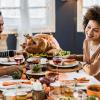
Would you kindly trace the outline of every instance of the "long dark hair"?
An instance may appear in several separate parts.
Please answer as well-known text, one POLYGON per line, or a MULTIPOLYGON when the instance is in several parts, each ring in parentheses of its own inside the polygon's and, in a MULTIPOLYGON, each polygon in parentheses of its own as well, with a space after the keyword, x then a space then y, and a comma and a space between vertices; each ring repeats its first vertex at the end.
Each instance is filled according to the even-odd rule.
POLYGON ((89 8, 85 15, 83 19, 83 23, 84 29, 85 29, 90 19, 91 20, 95 20, 99 25, 100 23, 100 6, 91 6, 93 7, 89 8))

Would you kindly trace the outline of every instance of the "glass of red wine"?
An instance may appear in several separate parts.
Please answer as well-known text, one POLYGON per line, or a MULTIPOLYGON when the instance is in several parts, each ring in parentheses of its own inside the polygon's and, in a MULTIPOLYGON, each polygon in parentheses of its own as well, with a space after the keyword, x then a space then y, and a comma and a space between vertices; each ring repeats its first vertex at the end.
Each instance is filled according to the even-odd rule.
MULTIPOLYGON (((53 62, 56 66, 57 64, 57 70, 56 71, 58 74, 59 76, 59 69, 58 68, 61 64, 62 66, 62 57, 58 56, 54 56, 53 58, 53 62)), ((58 76, 57 77, 58 79, 58 76)))
POLYGON ((19 54, 17 54, 14 56, 14 61, 15 59, 16 63, 18 66, 19 67, 23 60, 23 55, 19 54))

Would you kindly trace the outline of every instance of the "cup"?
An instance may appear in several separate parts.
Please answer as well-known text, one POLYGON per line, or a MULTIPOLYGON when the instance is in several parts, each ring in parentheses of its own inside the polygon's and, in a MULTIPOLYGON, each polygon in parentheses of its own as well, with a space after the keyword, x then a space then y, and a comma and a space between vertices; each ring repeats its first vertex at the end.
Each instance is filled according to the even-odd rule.
POLYGON ((27 100, 27 99, 26 96, 27 98, 27 93, 25 92, 18 92, 16 98, 16 100, 27 100))
POLYGON ((44 100, 45 98, 45 92, 42 90, 38 91, 40 90, 33 90, 32 93, 32 100, 44 100))
POLYGON ((12 91, 4 91, 3 94, 3 100, 16 100, 16 93, 12 91))
POLYGON ((53 59, 53 63, 56 65, 62 65, 62 58, 59 56, 54 56, 53 59))

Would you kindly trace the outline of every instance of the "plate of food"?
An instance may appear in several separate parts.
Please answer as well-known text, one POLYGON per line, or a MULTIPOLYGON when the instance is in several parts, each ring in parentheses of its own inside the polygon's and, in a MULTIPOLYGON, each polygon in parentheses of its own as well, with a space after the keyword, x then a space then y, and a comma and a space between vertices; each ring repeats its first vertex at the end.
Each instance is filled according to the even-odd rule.
POLYGON ((89 79, 85 77, 78 77, 80 78, 75 78, 76 84, 76 89, 81 89, 86 90, 87 86, 90 84, 91 84, 89 79))
MULTIPOLYGON (((12 59, 9 61, 10 60, 0 61, 0 65, 5 65, 9 66, 12 65, 16 65, 18 63, 13 59, 12 59)), ((24 58, 21 62, 21 64, 25 61, 24 58)))
POLYGON ((8 61, 4 62, 0 62, 0 65, 14 65, 18 64, 14 61, 8 61))
POLYGON ((56 64, 55 63, 53 60, 50 60, 49 63, 50 65, 60 68, 66 68, 73 67, 79 65, 79 61, 77 61, 74 59, 64 59, 60 65, 56 64))
POLYGON ((16 85, 17 83, 13 81, 2 81, 4 82, 0 82, 0 89, 7 89, 16 88, 16 85))
POLYGON ((32 75, 43 76, 45 75, 45 72, 41 71, 42 72, 33 72, 30 70, 29 69, 26 73, 29 75, 32 75))
POLYGON ((29 80, 11 80, 7 81, 4 81, 0 82, 0 89, 10 89, 20 87, 20 88, 31 87, 33 83, 29 80))
POLYGON ((39 64, 47 64, 48 61, 47 58, 37 57, 39 56, 35 57, 29 57, 27 60, 28 63, 39 64))

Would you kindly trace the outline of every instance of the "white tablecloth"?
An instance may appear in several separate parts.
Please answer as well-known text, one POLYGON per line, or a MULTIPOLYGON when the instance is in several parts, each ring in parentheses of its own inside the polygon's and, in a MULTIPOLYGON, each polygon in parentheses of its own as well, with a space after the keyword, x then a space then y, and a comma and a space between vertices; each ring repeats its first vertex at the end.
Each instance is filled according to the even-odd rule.
MULTIPOLYGON (((67 76, 66 80, 73 80, 74 78, 85 77, 91 81, 88 83, 93 84, 100 84, 100 81, 99 81, 95 78, 92 76, 91 76, 84 72, 84 70, 80 70, 79 72, 71 72, 65 73, 68 77, 67 76)), ((0 77, 0 82, 10 80, 12 80, 12 77, 10 76, 5 76, 7 75, 0 77)))
POLYGON ((89 75, 85 72, 83 71, 85 70, 81 70, 78 72, 74 72, 66 73, 66 75, 68 75, 67 81, 68 79, 71 80, 75 78, 84 77, 85 77, 91 81, 88 83, 93 84, 100 84, 100 81, 99 81, 95 78, 94 77, 89 75))

